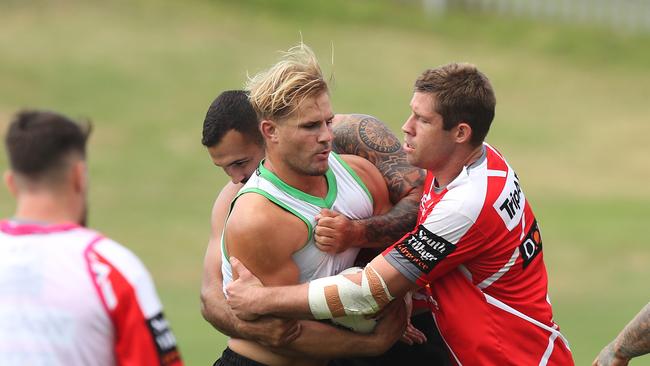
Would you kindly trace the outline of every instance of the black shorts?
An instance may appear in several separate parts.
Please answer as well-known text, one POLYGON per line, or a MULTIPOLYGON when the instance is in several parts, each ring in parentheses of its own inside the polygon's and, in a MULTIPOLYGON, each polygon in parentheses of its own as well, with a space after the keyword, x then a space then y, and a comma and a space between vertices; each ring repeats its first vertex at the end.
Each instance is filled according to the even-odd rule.
POLYGON ((223 352, 222 356, 215 362, 213 366, 266 366, 268 365, 253 360, 239 354, 233 351, 229 348, 226 348, 223 352))
POLYGON ((403 365, 415 365, 425 363, 432 366, 445 366, 452 365, 446 346, 440 335, 430 312, 416 315, 411 318, 411 323, 427 336, 427 342, 423 344, 415 344, 411 346, 399 341, 394 345, 385 353, 381 355, 373 357, 362 357, 343 359, 338 359, 330 361, 328 366, 380 366, 403 365))

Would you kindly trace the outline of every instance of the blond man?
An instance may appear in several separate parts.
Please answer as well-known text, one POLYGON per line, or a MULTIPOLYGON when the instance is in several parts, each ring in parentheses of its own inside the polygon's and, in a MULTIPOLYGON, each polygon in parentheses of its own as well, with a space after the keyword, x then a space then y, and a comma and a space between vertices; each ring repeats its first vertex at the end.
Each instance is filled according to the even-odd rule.
MULTIPOLYGON (((237 195, 226 223, 222 243, 222 271, 225 286, 234 279, 229 256, 240 258, 266 285, 289 285, 335 274, 353 265, 360 248, 352 246, 338 253, 326 253, 316 246, 313 230, 316 225, 316 217, 324 208, 336 211, 351 219, 361 219, 386 212, 390 207, 386 184, 381 174, 370 162, 357 156, 346 155, 338 156, 332 152, 332 135, 331 126, 334 116, 329 99, 328 88, 313 52, 302 44, 289 50, 278 64, 252 78, 249 83, 250 99, 258 118, 265 145, 265 159, 237 195)), ((325 364, 327 359, 340 356, 381 354, 403 334, 406 318, 404 307, 396 303, 392 311, 388 311, 371 334, 357 334, 317 322, 305 321, 300 323, 300 336, 282 349, 272 348, 250 340, 232 338, 217 365, 316 365, 325 364)))

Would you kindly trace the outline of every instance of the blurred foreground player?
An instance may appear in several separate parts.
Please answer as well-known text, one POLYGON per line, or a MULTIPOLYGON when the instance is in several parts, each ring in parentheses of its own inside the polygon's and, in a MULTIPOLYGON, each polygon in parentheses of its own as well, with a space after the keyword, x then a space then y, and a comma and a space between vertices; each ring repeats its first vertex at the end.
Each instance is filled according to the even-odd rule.
POLYGON ((43 111, 25 111, 16 115, 8 129, 5 142, 10 168, 5 174, 5 183, 18 201, 14 217, 0 222, 0 365, 63 365, 67 366, 84 365, 147 365, 182 366, 175 339, 165 318, 150 275, 138 258, 125 247, 86 227, 87 203, 87 189, 86 142, 90 131, 62 115, 43 111))

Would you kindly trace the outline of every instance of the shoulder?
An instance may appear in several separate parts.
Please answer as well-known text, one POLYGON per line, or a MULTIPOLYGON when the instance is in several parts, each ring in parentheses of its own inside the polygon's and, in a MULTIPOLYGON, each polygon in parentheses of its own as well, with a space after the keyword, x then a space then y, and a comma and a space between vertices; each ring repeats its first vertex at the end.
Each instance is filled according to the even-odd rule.
POLYGON ((303 220, 272 202, 264 196, 253 192, 242 194, 235 202, 225 228, 226 235, 229 239, 236 238, 238 243, 250 243, 255 246, 259 246, 268 241, 285 238, 287 242, 299 241, 296 245, 303 245, 308 235, 308 231, 303 220), (259 240, 263 238, 266 240, 259 240))
POLYGON ((373 173, 381 175, 380 174, 376 166, 366 159, 356 155, 346 154, 342 154, 337 156, 351 169, 361 177, 372 175, 373 173))
POLYGON ((228 219, 227 227, 231 229, 236 228, 248 230, 258 228, 265 228, 286 220, 287 212, 263 195, 255 192, 248 192, 239 196, 233 204, 232 210, 228 219))
POLYGON ((352 154, 361 156, 368 159, 373 159, 372 152, 386 154, 392 154, 400 152, 401 145, 398 139, 391 131, 386 124, 373 116, 360 114, 347 114, 343 115, 336 115, 333 121, 334 147, 337 152, 344 154, 352 154))
POLYGON ((121 306, 128 306, 130 300, 125 302, 124 299, 135 298, 144 316, 149 317, 159 313, 162 307, 156 292, 153 280, 148 270, 139 258, 130 250, 124 246, 108 238, 104 238, 93 246, 92 250, 99 258, 90 258, 90 268, 94 272, 96 281, 108 308, 112 311, 121 306), (110 287, 103 286, 103 280, 111 283, 110 287))
POLYGON ((228 182, 221 190, 218 195, 216 201, 226 201, 230 202, 236 196, 238 192, 243 186, 243 184, 233 184, 232 182, 228 182))
POLYGON ((228 182, 222 189, 219 193, 213 205, 211 215, 213 223, 216 219, 222 221, 227 215, 232 201, 236 196, 238 192, 243 185, 241 184, 233 184, 232 182, 228 182))
POLYGON ((475 224, 483 208, 485 201, 485 193, 475 183, 468 178, 457 180, 443 193, 441 193, 442 197, 434 193, 424 194, 422 203, 425 210, 429 207, 429 210, 424 220, 423 225, 432 232, 441 233, 441 235, 454 237, 458 234, 462 234, 475 224))
POLYGON ((363 158, 356 155, 342 154, 344 155, 339 155, 340 160, 347 164, 351 170, 355 172, 359 177, 366 185, 371 184, 380 184, 384 186, 386 185, 383 177, 381 173, 376 166, 372 164, 369 160, 363 158))
POLYGON ((150 274, 139 257, 126 247, 109 238, 104 237, 97 242, 93 247, 92 250, 99 255, 110 265, 119 271, 124 276, 131 280, 136 281, 140 279, 144 279, 146 280, 150 278, 150 274))
POLYGON ((292 255, 303 247, 307 242, 310 236, 310 231, 306 225, 301 219, 271 202, 266 197, 256 193, 250 192, 242 195, 236 200, 231 214, 226 223, 224 234, 224 245, 229 256, 235 256, 243 263, 265 283, 294 283, 297 279, 297 271, 292 262, 292 255), (283 281, 287 279, 291 282, 283 281), (283 275, 287 275, 285 279, 283 275))
POLYGON ((383 176, 376 166, 369 161, 356 155, 341 155, 340 158, 344 162, 354 171, 366 187, 372 197, 375 208, 375 213, 383 213, 389 206, 388 188, 383 176))
POLYGON ((369 167, 374 167, 374 165, 366 159, 363 158, 356 155, 348 154, 338 154, 339 159, 346 163, 349 167, 355 170, 360 169, 366 169, 369 167))
POLYGON ((370 127, 382 127, 387 128, 386 124, 377 118, 373 116, 364 114, 337 114, 332 121, 333 123, 333 128, 342 128, 351 127, 355 129, 370 127))

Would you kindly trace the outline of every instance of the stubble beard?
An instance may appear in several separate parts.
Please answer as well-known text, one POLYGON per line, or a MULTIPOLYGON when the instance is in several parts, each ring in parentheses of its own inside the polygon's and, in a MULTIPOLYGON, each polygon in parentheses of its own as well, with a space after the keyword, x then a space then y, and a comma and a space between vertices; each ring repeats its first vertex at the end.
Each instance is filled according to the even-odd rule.
POLYGON ((314 166, 306 162, 297 161, 297 159, 288 159, 287 164, 295 171, 302 175, 309 176, 322 176, 326 173, 330 166, 327 164, 323 167, 314 166))

